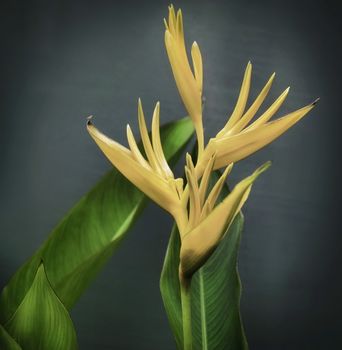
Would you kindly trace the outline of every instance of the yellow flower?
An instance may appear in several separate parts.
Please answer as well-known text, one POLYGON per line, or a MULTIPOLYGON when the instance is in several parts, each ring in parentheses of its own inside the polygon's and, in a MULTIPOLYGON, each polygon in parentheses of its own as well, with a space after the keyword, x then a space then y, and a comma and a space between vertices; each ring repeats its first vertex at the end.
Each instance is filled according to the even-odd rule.
POLYGON ((166 29, 165 32, 165 45, 171 66, 178 90, 185 106, 194 124, 199 144, 199 153, 202 152, 204 144, 202 118, 202 98, 203 76, 203 71, 202 58, 199 47, 196 42, 194 42, 191 49, 191 53, 193 66, 193 72, 191 68, 186 51, 184 36, 182 14, 181 10, 178 10, 176 15, 173 5, 169 6, 169 15, 168 22, 164 20, 166 29))
POLYGON ((168 23, 165 19, 165 43, 173 74, 181 97, 195 127, 199 148, 196 166, 194 166, 191 156, 187 153, 185 171, 187 183, 183 190, 183 180, 174 176, 165 158, 161 144, 159 130, 159 120, 160 106, 157 102, 152 119, 152 138, 149 137, 140 99, 138 105, 138 116, 140 133, 146 158, 141 154, 131 130, 127 125, 128 149, 104 135, 94 127, 89 119, 88 131, 107 157, 120 172, 143 192, 173 216, 177 224, 181 238, 180 261, 180 272, 184 278, 189 279, 196 270, 201 267, 213 252, 248 197, 253 183, 260 174, 268 168, 270 164, 266 163, 251 175, 238 183, 230 194, 220 203, 215 205, 227 177, 233 167, 233 163, 246 157, 273 141, 307 114, 314 106, 317 101, 271 122, 270 120, 283 103, 289 91, 288 87, 259 118, 252 121, 265 99, 272 85, 275 75, 273 74, 249 108, 246 108, 251 82, 252 64, 249 62, 246 68, 239 96, 234 111, 221 131, 204 147, 204 140, 202 120, 202 106, 203 72, 201 53, 196 42, 192 45, 191 53, 193 66, 192 70, 187 56, 184 38, 182 14, 179 9, 176 16, 174 6, 170 5, 168 23), (225 170, 208 195, 207 191, 211 172, 225 166, 225 170))
POLYGON ((178 208, 180 199, 183 189, 183 179, 175 179, 173 173, 169 167, 164 155, 160 139, 159 124, 160 105, 158 101, 155 107, 152 120, 152 143, 149 137, 145 121, 142 105, 139 98, 138 107, 138 117, 140 133, 147 159, 141 154, 129 125, 127 125, 127 137, 129 145, 129 149, 109 138, 96 129, 89 118, 87 128, 90 134, 100 148, 113 165, 128 179, 137 187, 168 212, 172 213, 178 208))
POLYGON ((210 139, 208 144, 196 168, 197 175, 200 177, 210 156, 215 153, 216 157, 214 169, 218 169, 231 163, 236 162, 252 154, 273 141, 301 119, 313 108, 319 99, 308 105, 273 121, 269 121, 278 110, 283 103, 289 92, 289 87, 284 91, 262 115, 249 125, 255 115, 264 101, 270 89, 276 73, 273 73, 264 87, 249 108, 245 111, 251 83, 252 64, 249 62, 246 69, 239 96, 234 111, 225 126, 215 137, 210 139))
POLYGON ((249 195, 252 185, 258 176, 270 166, 270 162, 266 163, 255 171, 254 173, 237 184, 232 191, 224 200, 215 207, 216 203, 227 177, 232 170, 233 164, 231 164, 227 167, 206 198, 206 194, 210 175, 212 172, 215 161, 215 155, 211 157, 205 168, 203 175, 199 185, 191 157, 187 153, 187 164, 185 168, 185 172, 189 189, 189 210, 187 223, 180 226, 181 249, 180 250, 180 272, 183 278, 189 279, 208 259, 220 242, 229 227, 247 199, 249 195))
POLYGON ((202 119, 202 108, 201 104, 203 85, 203 69, 201 53, 195 41, 192 46, 191 53, 193 66, 192 70, 187 56, 184 37, 182 13, 179 9, 176 14, 172 4, 169 8, 169 14, 168 23, 164 19, 166 28, 165 35, 165 43, 169 59, 178 90, 185 106, 195 125, 199 148, 196 172, 198 178, 202 175, 203 169, 213 153, 217 153, 214 169, 220 168, 244 158, 265 146, 274 140, 305 116, 314 106, 317 100, 308 105, 274 121, 269 121, 283 103, 289 91, 288 87, 266 111, 256 120, 249 125, 264 101, 273 83, 275 73, 271 76, 265 86, 250 107, 246 111, 246 107, 251 83, 252 63, 248 62, 239 96, 234 111, 223 129, 217 134, 215 138, 211 138, 205 150, 202 119))

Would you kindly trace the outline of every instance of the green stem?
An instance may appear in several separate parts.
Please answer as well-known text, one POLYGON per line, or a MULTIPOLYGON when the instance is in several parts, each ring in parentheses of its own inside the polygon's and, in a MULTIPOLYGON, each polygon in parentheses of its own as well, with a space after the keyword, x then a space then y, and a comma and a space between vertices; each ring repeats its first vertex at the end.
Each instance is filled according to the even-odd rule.
POLYGON ((186 279, 180 275, 181 301, 182 308, 183 330, 183 344, 184 342, 183 350, 192 350, 192 336, 191 313, 191 288, 190 290, 191 283, 191 279, 186 279))

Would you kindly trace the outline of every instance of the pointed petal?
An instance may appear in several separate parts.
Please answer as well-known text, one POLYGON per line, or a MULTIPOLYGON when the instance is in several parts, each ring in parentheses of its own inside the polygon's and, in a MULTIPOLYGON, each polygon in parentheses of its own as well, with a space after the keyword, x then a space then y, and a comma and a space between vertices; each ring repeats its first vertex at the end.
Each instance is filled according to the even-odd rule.
POLYGON ((210 214, 211 210, 211 203, 208 201, 206 201, 202 209, 200 217, 200 222, 201 222, 210 214))
POLYGON ((180 95, 185 106, 189 114, 195 125, 202 122, 201 94, 196 81, 193 75, 187 59, 182 58, 183 56, 174 39, 169 31, 165 31, 165 44, 170 63, 176 84, 180 95))
POLYGON ((135 160, 147 169, 151 171, 151 167, 142 155, 138 147, 132 131, 129 125, 127 123, 127 138, 130 149, 135 160))
POLYGON ((165 177, 169 177, 173 178, 173 174, 165 158, 164 153, 162 147, 160 136, 160 104, 158 101, 157 103, 154 110, 152 121, 152 138, 153 150, 158 163, 160 168, 162 169, 165 176, 165 177))
POLYGON ((195 168, 193 163, 191 155, 187 152, 186 155, 186 164, 190 171, 193 173, 195 172, 195 168))
POLYGON ((162 171, 159 165, 153 150, 146 125, 145 119, 143 111, 142 104, 140 99, 139 97, 138 104, 138 118, 139 126, 141 137, 146 155, 148 159, 150 166, 161 175, 162 175, 162 171))
POLYGON ((240 182, 233 190, 199 225, 183 237, 180 254, 180 261, 182 272, 188 278, 205 263, 217 246, 227 229, 246 200, 250 191, 252 184, 260 174, 268 168, 270 164, 267 163, 258 169, 250 176, 240 182))
POLYGON ((200 156, 204 148, 204 140, 202 120, 202 94, 203 76, 202 59, 198 46, 195 42, 192 50, 192 56, 194 67, 194 74, 190 65, 185 46, 182 12, 179 8, 176 17, 174 8, 171 4, 169 8, 169 22, 165 32, 165 44, 170 63, 179 94, 195 126, 198 142, 198 155, 200 156))
POLYGON ((169 30, 169 27, 167 22, 165 18, 163 20, 165 27, 166 30, 169 30))
POLYGON ((154 201, 167 211, 172 213, 175 207, 177 207, 179 202, 165 180, 152 171, 150 171, 136 161, 131 151, 103 134, 98 130, 95 127, 89 120, 88 122, 87 129, 90 134, 99 147, 112 164, 130 181, 154 201))
POLYGON ((252 119, 264 101, 272 85, 275 75, 275 73, 273 73, 267 83, 262 90, 251 106, 238 122, 228 131, 228 134, 231 135, 235 134, 241 131, 252 119))
POLYGON ((245 72, 237 103, 233 112, 227 123, 223 129, 217 134, 218 137, 222 136, 229 131, 230 128, 235 125, 235 124, 241 117, 245 109, 245 108, 248 98, 250 87, 251 80, 252 66, 251 62, 248 62, 245 72))
POLYGON ((182 13, 180 9, 177 11, 177 15, 174 15, 172 22, 170 25, 175 26, 173 30, 169 32, 174 40, 174 44, 173 48, 175 56, 179 58, 179 62, 182 66, 186 68, 186 65, 188 61, 188 59, 186 51, 184 35, 183 24, 182 13))
POLYGON ((278 110, 281 106, 285 100, 289 92, 290 88, 289 86, 276 100, 258 119, 245 129, 246 131, 252 129, 254 129, 266 123, 278 110))
POLYGON ((200 216, 200 203, 198 187, 197 179, 194 177, 194 173, 192 173, 190 169, 186 166, 185 169, 185 173, 189 187, 189 214, 188 227, 194 227, 198 223, 200 216))
POLYGON ((169 25, 170 31, 172 35, 176 35, 176 30, 175 32, 176 26, 176 19, 174 7, 172 4, 169 7, 169 25))
POLYGON ((177 46, 176 46, 178 50, 177 51, 181 56, 181 58, 183 62, 187 62, 188 60, 187 54, 186 51, 184 35, 183 21, 182 14, 180 8, 177 12, 177 16, 176 21, 177 21, 176 26, 176 32, 177 34, 175 38, 176 40, 177 46))
POLYGON ((208 153, 211 149, 215 149, 217 153, 214 169, 218 169, 232 163, 242 159, 257 151, 273 141, 301 119, 314 107, 314 104, 310 104, 283 117, 273 121, 264 124, 257 128, 250 129, 229 137, 218 139, 212 139, 208 148, 208 153))
POLYGON ((199 190, 200 200, 201 206, 203 206, 207 190, 211 173, 212 173, 213 168, 216 155, 214 153, 210 159, 205 168, 203 175, 201 179, 199 190))
POLYGON ((201 53, 198 45, 196 41, 192 44, 191 53, 193 63, 195 78, 200 92, 202 95, 203 85, 203 65, 201 53))
POLYGON ((225 182, 227 177, 230 173, 233 167, 233 163, 231 163, 231 164, 227 166, 225 170, 216 183, 209 194, 207 199, 209 212, 213 209, 225 182))

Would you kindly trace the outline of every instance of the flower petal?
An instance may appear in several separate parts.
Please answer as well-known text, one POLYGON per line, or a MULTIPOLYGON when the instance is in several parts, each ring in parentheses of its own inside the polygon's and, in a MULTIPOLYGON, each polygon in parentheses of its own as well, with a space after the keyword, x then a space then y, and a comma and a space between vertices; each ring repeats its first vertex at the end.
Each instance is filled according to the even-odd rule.
POLYGON ((88 120, 87 128, 89 133, 108 159, 123 175, 149 197, 167 211, 171 213, 180 204, 175 194, 170 188, 167 181, 154 172, 149 170, 144 166, 138 163, 130 150, 104 135, 88 120))
POLYGON ((176 34, 176 17, 174 7, 175 6, 171 5, 168 7, 169 11, 169 27, 171 34, 175 36, 176 34))
POLYGON ((201 53, 198 45, 196 41, 192 44, 191 53, 193 63, 195 78, 200 92, 202 95, 203 85, 203 65, 201 53))
POLYGON ((140 132, 142 141, 146 155, 148 159, 149 163, 153 169, 161 175, 163 174, 162 170, 159 165, 156 157, 154 153, 153 148, 151 143, 146 125, 145 119, 143 111, 142 104, 140 99, 139 97, 138 104, 138 119, 140 132))
POLYGON ((201 94, 196 81, 190 68, 188 60, 183 58, 178 44, 175 39, 167 29, 165 32, 165 44, 170 63, 174 77, 179 93, 186 108, 189 114, 195 125, 201 123, 202 117, 201 94))
POLYGON ((227 165, 233 162, 236 162, 252 154, 273 141, 301 119, 314 107, 315 103, 312 103, 285 116, 252 129, 246 130, 236 135, 220 138, 211 139, 205 151, 206 155, 202 157, 201 163, 196 170, 197 170, 197 174, 201 174, 211 154, 217 152, 214 169, 218 169, 227 165))
POLYGON ((177 50, 184 63, 188 62, 188 59, 186 51, 184 35, 183 21, 181 8, 177 12, 176 24, 176 28, 175 30, 176 34, 175 38, 177 43, 177 50))
POLYGON ((228 121, 224 127, 217 135, 217 137, 220 137, 226 134, 235 124, 241 117, 245 109, 245 108, 248 98, 250 87, 251 81, 252 65, 249 61, 245 70, 243 81, 241 87, 239 96, 235 107, 233 112, 228 121))
POLYGON ((138 147, 132 131, 128 123, 127 125, 127 138, 129 145, 130 149, 135 160, 147 169, 151 171, 151 167, 142 155, 138 147))
POLYGON ((153 150, 158 163, 160 168, 161 168, 165 176, 165 177, 169 177, 173 178, 174 177, 172 172, 165 158, 161 142, 160 135, 160 104, 158 101, 153 112, 152 125, 152 140, 153 150))
POLYGON ((205 205, 206 207, 206 212, 208 209, 210 213, 212 209, 213 209, 225 182, 227 177, 230 173, 233 167, 233 163, 230 163, 226 168, 216 183, 213 187, 207 198, 205 205))
POLYGON ((214 153, 208 162, 205 168, 203 175, 201 179, 199 190, 200 200, 201 206, 203 206, 205 199, 206 193, 207 191, 210 178, 210 176, 212 172, 215 160, 216 155, 214 153))
POLYGON ((241 131, 252 119, 264 101, 272 85, 275 75, 275 73, 273 73, 268 81, 258 96, 250 107, 247 111, 241 118, 228 132, 229 136, 237 133, 241 131))
POLYGON ((188 227, 194 227, 198 222, 200 218, 201 209, 200 206, 200 201, 197 180, 193 173, 186 165, 185 169, 185 173, 189 187, 189 212, 188 227))
POLYGON ((272 116, 276 113, 283 103, 289 93, 290 87, 288 87, 276 100, 259 118, 245 129, 246 130, 254 129, 265 123, 272 118, 272 116))

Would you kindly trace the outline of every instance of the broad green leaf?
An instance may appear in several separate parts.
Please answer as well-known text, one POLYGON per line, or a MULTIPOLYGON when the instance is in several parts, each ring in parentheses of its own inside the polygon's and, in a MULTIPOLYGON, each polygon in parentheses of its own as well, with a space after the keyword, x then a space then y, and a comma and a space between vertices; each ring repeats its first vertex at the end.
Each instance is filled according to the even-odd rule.
POLYGON ((192 312, 194 335, 194 349, 225 349, 244 350, 248 348, 243 328, 240 313, 241 284, 237 268, 237 259, 240 240, 243 224, 243 217, 240 213, 235 219, 232 225, 224 238, 212 256, 204 266, 194 277, 192 283, 192 312))
POLYGON ((10 336, 2 325, 0 325, 0 349, 3 350, 22 350, 22 349, 14 339, 10 336))
MULTIPOLYGON (((196 272, 192 279, 191 286, 191 302, 193 346, 194 350, 232 349, 237 350, 244 350, 248 349, 240 315, 240 305, 241 285, 237 268, 237 257, 243 222, 243 214, 238 214, 219 245, 203 267, 196 272)), ((164 304, 177 345, 178 349, 183 349, 182 318, 179 281, 178 276, 180 242, 178 230, 174 226, 170 239, 161 276, 160 286, 164 304)), ((221 196, 228 194, 227 186, 221 196)), ((216 180, 218 175, 214 173, 216 180)))
POLYGON ((179 265, 180 243, 179 232, 175 223, 174 224, 169 241, 164 261, 160 282, 160 288, 163 301, 171 329, 177 344, 178 349, 183 349, 183 338, 182 317, 181 300, 180 285, 178 277, 179 275, 179 265))
POLYGON ((76 334, 71 320, 67 310, 52 289, 46 276, 43 264, 40 264, 32 284, 24 298, 15 313, 5 326, 11 336, 26 350, 59 350, 63 349, 68 350, 78 349, 77 345, 76 334))
MULTIPOLYGON (((136 220, 146 202, 146 196, 128 181, 117 171, 113 169, 87 194, 76 204, 52 232, 45 243, 41 247, 16 273, 4 289, 0 297, 0 322, 4 323, 10 319, 19 306, 31 285, 41 260, 43 260, 46 273, 54 290, 67 309, 71 308, 117 247, 124 237, 128 230, 136 220)), ((193 133, 193 125, 188 117, 161 127, 161 137, 166 158, 172 162, 178 158, 193 133)))

